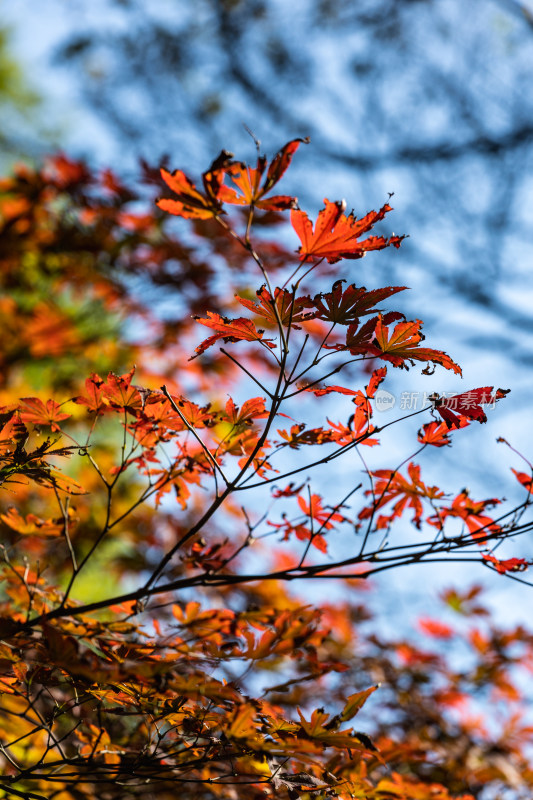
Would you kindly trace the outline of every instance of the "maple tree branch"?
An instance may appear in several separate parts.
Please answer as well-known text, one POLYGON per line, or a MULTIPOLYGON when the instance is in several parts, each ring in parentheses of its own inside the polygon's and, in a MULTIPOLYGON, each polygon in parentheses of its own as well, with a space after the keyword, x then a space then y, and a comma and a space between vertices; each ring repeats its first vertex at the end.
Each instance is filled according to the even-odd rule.
MULTIPOLYGON (((450 542, 431 554, 431 558, 425 560, 423 551, 412 555, 383 557, 383 550, 325 565, 302 567, 299 571, 296 567, 269 573, 254 573, 238 575, 233 574, 223 575, 204 573, 199 576, 174 580, 158 586, 144 586, 139 589, 99 601, 83 604, 79 606, 59 607, 17 625, 17 630, 23 631, 55 619, 85 614, 104 609, 127 602, 144 600, 152 596, 182 589, 203 586, 224 587, 267 581, 288 581, 323 578, 352 578, 365 579, 376 573, 401 566, 429 563, 434 561, 450 563, 449 555, 455 551, 473 543, 469 541, 460 543, 454 547, 450 542), (367 570, 349 574, 345 573, 327 574, 336 569, 369 562, 379 564, 367 570), (444 553, 448 558, 436 558, 435 553, 444 553)), ((464 557, 454 557, 454 561, 481 564, 482 560, 479 556, 470 558, 464 557)), ((482 541, 499 538, 497 533, 486 536, 482 541)), ((412 546, 406 545, 406 550, 412 546)))
POLYGON ((427 410, 426 408, 392 421, 384 425, 375 428, 371 431, 366 432, 352 441, 346 444, 341 446, 327 455, 306 464, 283 473, 283 476, 278 476, 247 485, 244 483, 235 488, 239 491, 261 487, 278 480, 285 479, 291 476, 315 467, 328 463, 355 448, 362 442, 380 432, 391 425, 396 424, 403 420, 421 413, 427 410))
MULTIPOLYGON (((50 800, 43 795, 32 792, 25 790, 19 790, 15 789, 11 783, 7 784, 0 782, 0 788, 8 793, 8 795, 11 794, 17 797, 21 797, 25 800, 50 800)), ((5 778, 2 780, 12 780, 9 778, 5 778)), ((17 778, 18 781, 21 778, 17 778)))
POLYGON ((252 257, 258 266, 262 273, 271 296, 273 300, 273 309, 276 319, 281 340, 283 352, 288 351, 288 342, 285 335, 282 320, 281 320, 268 274, 264 266, 262 261, 248 238, 244 240, 223 220, 217 215, 217 220, 224 228, 252 257))
MULTIPOLYGON (((227 586, 240 585, 257 581, 290 581, 311 578, 346 578, 346 574, 326 574, 345 567, 368 562, 378 565, 351 576, 363 579, 383 570, 401 566, 428 563, 435 559, 437 555, 445 554, 447 558, 439 558, 438 561, 446 561, 450 555, 474 544, 471 535, 443 542, 429 554, 426 550, 434 541, 393 547, 389 547, 387 551, 379 550, 367 554, 354 556, 328 564, 297 566, 268 573, 230 574, 220 575, 213 573, 205 573, 187 578, 180 578, 158 586, 146 585, 136 590, 104 600, 66 608, 61 606, 51 611, 37 616, 18 626, 21 631, 54 619, 84 614, 128 602, 146 599, 152 596, 195 586, 227 586), (394 555, 394 550, 408 552, 394 555), (424 555, 431 555, 427 560, 424 555)), ((488 533, 485 537, 476 538, 476 543, 501 539, 501 533, 488 533)), ((471 558, 455 556, 454 560, 481 563, 481 554, 471 558)), ((516 532, 512 531, 503 536, 510 538, 517 536, 516 532)), ((533 522, 527 529, 533 528, 533 522)))
MULTIPOLYGON (((300 261, 296 267, 283 284, 281 288, 285 288, 293 279, 302 266, 306 263, 307 257, 300 261)), ((324 258, 320 258, 318 262, 311 267, 318 266, 324 261, 324 258)), ((296 286, 299 286, 304 275, 297 280, 296 286)))
MULTIPOLYGON (((316 353, 313 359, 313 364, 317 363, 318 364, 321 359, 320 357, 320 353, 325 346, 326 343, 336 326, 336 322, 333 322, 329 330, 328 330, 318 346, 316 353)), ((350 363, 349 361, 345 363, 350 363)))
POLYGON ((225 490, 213 500, 210 506, 200 518, 179 540, 174 546, 167 551, 142 588, 138 590, 139 594, 126 599, 141 599, 150 594, 150 588, 158 578, 166 566, 171 560, 177 551, 181 549, 183 545, 200 531, 233 490, 232 485, 227 485, 225 490))
MULTIPOLYGON (((349 362, 337 367, 326 374, 318 378, 311 381, 304 386, 297 389, 286 396, 287 400, 310 389, 335 374, 338 374, 349 362)), ((297 376, 291 380, 291 384, 292 384, 299 380, 311 369, 315 366, 315 364, 312 364, 297 376)))
POLYGON ((219 472, 227 486, 229 482, 222 469, 205 444, 199 436, 194 428, 187 420, 171 396, 165 384, 161 388, 162 392, 168 400, 173 410, 177 413, 189 432, 191 432, 202 448, 208 459, 211 463, 215 472, 219 472))
POLYGON ((191 538, 200 531, 213 514, 231 493, 237 489, 237 485, 241 478, 246 472, 266 440, 268 432, 277 412, 277 407, 280 401, 275 401, 281 387, 285 361, 287 354, 285 351, 282 355, 282 363, 279 370, 277 386, 273 401, 265 427, 251 453, 235 478, 230 482, 226 482, 226 488, 213 502, 209 508, 198 521, 163 557, 145 585, 146 590, 153 584, 177 551, 191 538))
MULTIPOLYGON (((295 360, 290 372, 286 380, 287 386, 291 384, 294 373, 298 365, 309 340, 309 334, 306 334, 304 340, 295 360)), ((285 395, 285 399, 289 399, 290 395, 285 395)))
POLYGON ((250 379, 256 383, 262 391, 263 391, 272 399, 274 397, 270 391, 259 381, 257 379, 250 371, 227 351, 221 347, 220 351, 234 363, 243 371, 247 374, 250 379))
POLYGON ((113 483, 106 484, 107 496, 105 515, 105 521, 99 534, 77 566, 73 571, 66 588, 61 603, 61 607, 64 607, 67 602, 77 577, 88 562, 99 545, 109 530, 110 526, 111 510, 113 483))
POLYGON ((54 485, 53 489, 63 518, 63 534, 65 538, 71 559, 73 570, 76 571, 77 567, 76 557, 69 534, 69 511, 70 499, 67 495, 64 505, 56 488, 54 485))

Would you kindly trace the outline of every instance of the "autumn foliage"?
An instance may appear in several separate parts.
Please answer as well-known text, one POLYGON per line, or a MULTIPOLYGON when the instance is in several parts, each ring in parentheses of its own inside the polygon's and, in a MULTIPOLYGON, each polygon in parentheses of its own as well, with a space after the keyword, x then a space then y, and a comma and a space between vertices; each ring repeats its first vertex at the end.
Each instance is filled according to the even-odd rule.
POLYGON ((389 225, 390 203, 360 216, 329 199, 313 221, 291 195, 273 194, 304 139, 294 139, 270 161, 260 154, 253 168, 223 150, 200 179, 143 164, 138 187, 129 188, 110 170, 94 175, 85 164, 55 155, 38 171, 22 165, 0 183, 0 321, 0 437, 2 593, 0 599, 0 797, 79 799, 96 798, 241 798, 433 800, 531 796, 533 724, 523 709, 533 650, 533 634, 519 626, 502 630, 492 622, 479 587, 447 590, 441 595, 442 611, 391 637, 372 613, 372 575, 400 566, 466 561, 521 582, 529 562, 499 548, 529 530, 533 469, 525 457, 514 474, 522 499, 514 505, 446 485, 431 485, 424 477, 424 456, 435 458, 473 423, 486 423, 485 407, 505 398, 507 390, 485 385, 445 399, 434 393, 419 414, 421 427, 402 463, 379 469, 365 466, 365 448, 386 447, 388 428, 403 421, 377 422, 374 403, 389 370, 421 368, 429 384, 436 367, 461 375, 460 366, 446 353, 425 345, 421 321, 384 307, 407 287, 370 287, 372 272, 352 263, 368 253, 402 246, 403 236, 373 232, 375 225, 389 225), (336 482, 334 461, 342 465, 349 482, 336 482))

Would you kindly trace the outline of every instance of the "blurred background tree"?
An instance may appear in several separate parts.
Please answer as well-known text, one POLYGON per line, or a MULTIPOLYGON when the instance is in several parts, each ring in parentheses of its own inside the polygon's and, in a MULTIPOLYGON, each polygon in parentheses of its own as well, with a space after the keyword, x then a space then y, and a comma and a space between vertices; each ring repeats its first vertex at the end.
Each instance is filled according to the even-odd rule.
POLYGON ((21 61, 14 56, 10 45, 11 31, 5 27, 0 27, 0 110, 2 121, 0 128, 0 163, 4 169, 12 158, 35 148, 35 141, 30 141, 30 130, 35 127, 40 99, 39 95, 27 78, 21 61))
MULTIPOLYGON (((139 0, 101 0, 96 3, 45 1, 38 8, 23 0, 7 10, 18 30, 23 54, 43 89, 62 96, 65 104, 55 103, 63 131, 61 141, 71 152, 101 161, 107 151, 120 169, 131 168, 140 155, 155 164, 167 153, 176 164, 183 153, 202 170, 214 151, 229 144, 242 153, 245 122, 271 151, 293 136, 310 135, 314 144, 300 175, 296 164, 291 180, 300 187, 303 174, 320 176, 332 196, 348 194, 348 203, 380 203, 388 191, 395 191, 395 227, 413 236, 401 257, 386 267, 391 281, 398 280, 393 270, 415 289, 462 297, 467 301, 436 323, 455 328, 462 347, 500 349, 516 363, 529 364, 533 361, 533 341, 526 334, 531 325, 531 296, 524 294, 524 283, 533 253, 532 219, 528 211, 533 153, 532 15, 526 4, 510 0, 392 0, 302 0, 292 4, 277 0, 168 0, 152 5, 139 0)), ((11 92, 24 97, 13 83, 11 92)))
MULTIPOLYGON (((349 203, 380 201, 388 190, 396 192, 396 227, 412 232, 411 245, 394 266, 404 277, 407 265, 484 309, 485 320, 506 317, 505 345, 508 353, 531 362, 531 346, 516 335, 531 323, 513 290, 514 281, 523 279, 532 254, 532 217, 527 212, 533 150, 532 18, 524 5, 510 0, 482 0, 361 0, 307 0, 291 3, 263 0, 202 0, 191 4, 182 0, 150 4, 137 0, 108 0, 95 4, 69 3, 70 29, 50 54, 55 65, 69 70, 82 99, 114 138, 121 153, 156 161, 165 152, 174 158, 184 151, 203 168, 211 153, 229 142, 242 143, 242 123, 248 124, 269 149, 296 135, 311 135, 316 169, 332 193, 344 194, 350 185, 349 203)), ((482 340, 474 325, 466 337, 477 348, 482 340)))

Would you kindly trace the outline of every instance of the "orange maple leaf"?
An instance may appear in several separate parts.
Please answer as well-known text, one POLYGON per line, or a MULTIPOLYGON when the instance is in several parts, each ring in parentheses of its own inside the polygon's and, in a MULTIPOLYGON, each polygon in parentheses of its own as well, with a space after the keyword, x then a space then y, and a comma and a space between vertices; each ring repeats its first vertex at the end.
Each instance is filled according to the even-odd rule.
POLYGON ((419 343, 425 339, 420 329, 422 325, 421 320, 399 322, 395 327, 393 332, 389 335, 389 327, 385 322, 384 317, 380 314, 375 328, 373 341, 368 353, 390 362, 393 366, 408 369, 410 363, 412 367, 415 361, 424 361, 438 364, 460 375, 462 374, 461 368, 445 352, 419 347, 419 343))
POLYGON ((380 367, 372 372, 371 378, 368 385, 365 389, 366 395, 369 399, 373 399, 377 390, 380 385, 384 380, 387 374, 387 367, 380 367))
POLYGON ((61 412, 61 406, 55 401, 51 399, 46 402, 46 406, 40 399, 33 397, 27 398, 20 398, 27 408, 20 408, 20 418, 23 423, 30 423, 39 426, 45 426, 50 427, 53 432, 60 432, 60 427, 58 423, 68 418, 72 415, 61 412))
POLYGON ((353 212, 347 217, 344 213, 346 206, 345 201, 331 202, 324 198, 325 208, 319 212, 314 231, 312 224, 306 213, 298 209, 293 209, 291 213, 291 223, 301 242, 299 254, 302 261, 311 257, 327 259, 329 263, 334 263, 343 258, 356 259, 363 257, 367 251, 383 249, 391 245, 398 248, 405 237, 393 235, 389 238, 372 236, 362 241, 358 241, 359 237, 370 230, 374 224, 384 218, 385 214, 393 209, 387 203, 377 212, 373 210, 358 221, 353 212))
POLYGON ((372 518, 376 510, 395 500, 391 515, 383 515, 378 518, 375 526, 379 529, 386 528, 396 518, 400 518, 406 508, 412 508, 414 512, 412 522, 417 528, 421 528, 423 507, 422 500, 426 499, 430 501, 443 497, 445 493, 436 486, 427 486, 420 478, 420 466, 410 462, 408 466, 409 479, 392 470, 377 470, 371 473, 372 477, 376 479, 374 490, 369 490, 364 493, 368 495, 374 494, 375 500, 370 506, 363 508, 359 514, 359 520, 372 518))
POLYGON ((255 419, 265 418, 269 416, 269 412, 265 406, 265 399, 260 397, 251 398, 245 401, 240 409, 235 404, 231 396, 226 403, 225 412, 225 419, 235 426, 244 425, 251 425, 255 419))
MULTIPOLYGON (((28 438, 28 430, 17 414, 14 413, 14 408, 7 412, 10 416, 0 430, 0 457, 5 456, 10 457, 16 449, 22 447, 28 438)), ((6 412, 6 408, 2 408, 1 412, 6 412)))
POLYGON ((194 184, 183 171, 177 170, 171 173, 162 167, 160 175, 177 198, 160 198, 155 201, 159 208, 171 214, 191 219, 208 219, 223 213, 221 203, 220 194, 223 184, 225 170, 232 164, 231 154, 223 150, 202 176, 204 192, 199 191, 194 184))
POLYGON ((242 163, 234 163, 225 171, 239 191, 226 186, 221 187, 219 198, 224 202, 240 205, 251 205, 266 211, 279 211, 295 207, 297 199, 287 195, 277 195, 267 199, 262 199, 281 178, 287 169, 300 143, 308 143, 309 139, 296 138, 287 143, 276 155, 269 166, 263 186, 260 185, 267 163, 266 156, 259 156, 255 169, 242 163))
POLYGON ((107 382, 102 384, 101 389, 103 395, 112 408, 121 409, 134 413, 143 408, 143 402, 142 397, 138 389, 130 384, 135 371, 135 367, 130 372, 120 376, 113 373, 108 374, 107 382))
MULTIPOLYGON (((0 519, 11 529, 23 535, 43 537, 57 537, 65 530, 65 520, 62 518, 44 520, 31 513, 24 517, 20 514, 16 508, 10 506, 5 514, 0 515, 0 519)), ((73 509, 69 508, 68 513, 69 518, 73 521, 75 520, 73 509)))
POLYGON ((483 553, 482 558, 486 561, 492 564, 498 573, 503 574, 510 572, 522 571, 526 570, 530 563, 525 558, 513 558, 501 560, 489 553, 483 553))
POLYGON ((293 292, 278 287, 274 288, 274 300, 264 284, 256 293, 259 300, 259 304, 235 294, 235 296, 239 303, 254 313, 266 319, 272 325, 278 325, 276 309, 282 324, 286 326, 291 325, 296 329, 300 329, 296 323, 306 321, 315 317, 315 311, 307 312, 303 310, 307 308, 313 308, 313 303, 309 296, 295 298, 293 292))
POLYGON ((85 405, 89 412, 99 415, 103 414, 107 407, 104 401, 101 388, 104 382, 97 373, 93 373, 85 381, 87 396, 79 396, 74 399, 74 403, 85 405))
POLYGON ((529 493, 533 493, 533 476, 524 472, 520 472, 511 467, 511 470, 514 474, 518 481, 527 489, 529 493))
POLYGON ((499 389, 493 392, 493 386, 477 388, 452 397, 440 398, 437 394, 428 398, 433 401, 435 409, 444 420, 448 428, 455 427, 465 427, 461 423, 461 418, 465 417, 472 420, 476 420, 483 424, 488 419, 481 405, 494 404, 496 400, 503 398, 510 390, 499 389))
POLYGON ((240 340, 253 341, 258 341, 270 348, 275 348, 276 346, 270 339, 263 339, 264 331, 256 329, 252 321, 245 318, 229 319, 225 319, 215 312, 207 311, 208 317, 204 318, 195 317, 197 322, 216 331, 216 333, 205 340, 195 349, 196 355, 191 357, 189 361, 195 358, 222 338, 226 342, 235 342, 240 340))
POLYGON ((357 287, 354 283, 343 290, 343 280, 338 280, 333 285, 331 292, 319 294, 314 297, 313 303, 317 310, 316 316, 322 320, 348 325, 353 323, 363 316, 374 314, 378 311, 374 306, 398 292, 403 291, 408 288, 403 286, 387 287, 367 292, 365 287, 357 287))
POLYGON ((32 355, 38 358, 49 357, 59 357, 80 346, 80 337, 73 322, 66 313, 49 303, 41 302, 36 305, 32 312, 32 316, 25 324, 25 337, 32 355))
POLYGON ((499 504, 500 500, 496 498, 492 498, 482 501, 474 501, 469 497, 468 492, 464 490, 454 498, 450 506, 439 509, 438 515, 431 516, 427 521, 438 528, 442 528, 447 517, 454 517, 463 519, 468 530, 478 544, 482 544, 488 537, 501 531, 501 527, 490 517, 483 513, 487 507, 499 504))
MULTIPOLYGON (((449 430, 447 424, 434 421, 429 423, 424 424, 418 433, 418 441, 423 444, 431 445, 437 447, 441 447, 451 445, 451 440, 449 437, 449 430)), ((465 420, 466 424, 469 423, 465 420)))
POLYGON ((353 390, 337 385, 325 385, 323 386, 312 386, 307 388, 306 391, 310 391, 316 396, 321 396, 329 394, 333 392, 342 394, 347 395, 357 395, 357 390, 353 390))

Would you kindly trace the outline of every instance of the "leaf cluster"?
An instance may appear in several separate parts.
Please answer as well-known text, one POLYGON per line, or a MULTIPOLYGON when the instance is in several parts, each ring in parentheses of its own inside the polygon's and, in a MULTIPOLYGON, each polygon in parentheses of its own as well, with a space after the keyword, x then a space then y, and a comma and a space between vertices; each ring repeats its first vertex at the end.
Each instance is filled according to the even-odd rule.
POLYGON ((519 675, 533 648, 532 636, 521 628, 497 629, 480 603, 478 589, 446 592, 442 599, 453 624, 425 616, 415 636, 381 637, 363 593, 372 575, 402 566, 465 561, 519 581, 529 562, 497 548, 531 529, 532 464, 515 474, 521 495, 514 505, 427 483, 417 456, 449 445, 474 422, 486 423, 484 407, 504 398, 507 391, 483 386, 446 399, 433 394, 411 454, 388 469, 366 466, 365 448, 376 448, 402 419, 376 424, 377 396, 390 368, 410 369, 420 364, 429 378, 437 365, 460 375, 460 367, 444 352, 423 346, 422 322, 380 307, 407 287, 366 287, 345 277, 328 284, 329 265, 402 244, 404 236, 366 236, 392 209, 345 215, 345 203, 326 203, 313 225, 294 197, 271 194, 303 140, 295 138, 270 161, 260 154, 253 168, 223 150, 196 184, 184 171, 144 169, 141 187, 131 191, 110 170, 96 176, 83 164, 58 155, 38 170, 21 167, 0 183, 2 318, 7 330, 23 332, 1 340, 0 453, 3 592, 0 598, 0 792, 6 797, 110 798, 173 797, 180 786, 191 798, 357 798, 423 800, 481 797, 484 785, 498 792, 533 785, 528 749, 532 730, 519 711, 525 696, 519 675), (288 210, 299 249, 292 253, 272 237, 288 210), (329 487, 322 477, 340 459, 351 480, 346 488, 329 487), (468 669, 457 668, 450 642, 467 642, 468 669), (319 594, 331 579, 345 588, 342 601, 319 594), (173 315, 164 317, 156 301, 160 290, 175 303, 173 315))

